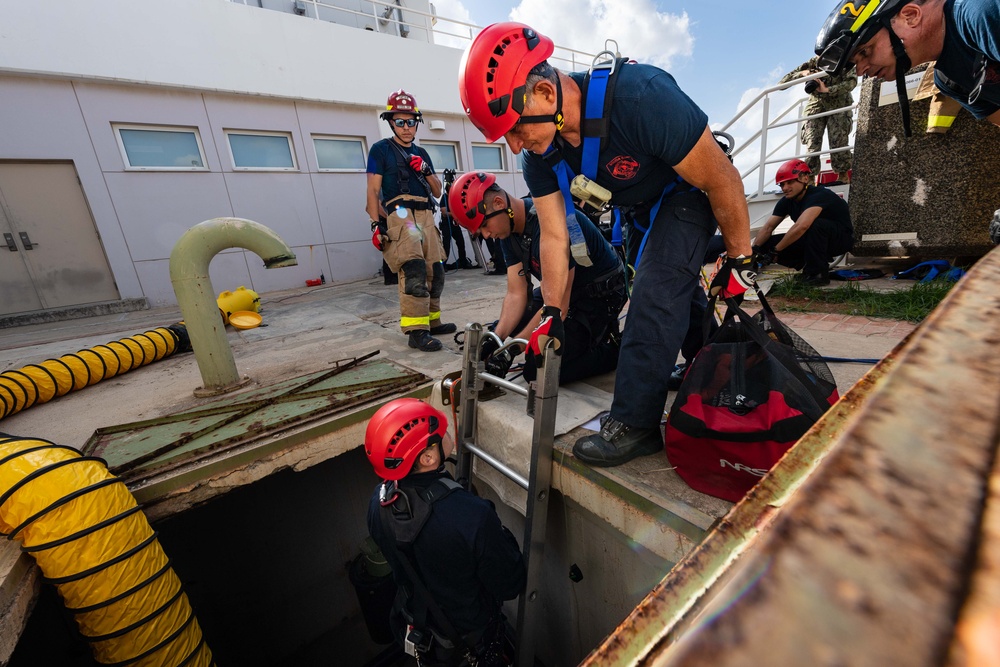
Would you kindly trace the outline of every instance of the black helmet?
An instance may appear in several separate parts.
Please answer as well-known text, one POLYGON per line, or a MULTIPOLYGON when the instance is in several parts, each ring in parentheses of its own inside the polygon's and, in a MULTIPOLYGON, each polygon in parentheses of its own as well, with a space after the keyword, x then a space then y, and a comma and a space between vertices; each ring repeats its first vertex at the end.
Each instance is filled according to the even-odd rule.
POLYGON ((859 6, 851 1, 839 0, 837 5, 824 24, 817 37, 815 48, 819 67, 831 74, 843 73, 850 64, 850 59, 858 49, 872 39, 882 28, 886 28, 896 61, 895 78, 905 137, 911 136, 908 98, 905 83, 905 74, 911 67, 911 61, 905 50, 903 43, 893 30, 889 22, 910 0, 868 0, 859 6))
POLYGON ((869 0, 861 4, 851 1, 839 0, 818 34, 815 46, 815 53, 819 56, 818 65, 824 70, 832 74, 839 74, 848 67, 850 57, 884 27, 888 27, 889 21, 909 0, 869 0))

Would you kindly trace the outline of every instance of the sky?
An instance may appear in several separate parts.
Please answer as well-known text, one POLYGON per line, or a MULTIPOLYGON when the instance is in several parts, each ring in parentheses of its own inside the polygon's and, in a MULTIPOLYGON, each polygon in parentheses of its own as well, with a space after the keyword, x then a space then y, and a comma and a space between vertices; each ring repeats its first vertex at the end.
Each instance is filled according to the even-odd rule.
MULTIPOLYGON (((604 49, 605 39, 616 39, 621 54, 642 62, 656 65, 670 72, 684 91, 708 114, 710 126, 717 129, 732 119, 744 105, 812 56, 816 35, 835 4, 830 0, 810 0, 780 4, 750 3, 733 0, 432 0, 439 19, 451 18, 483 26, 511 19, 529 24, 557 44, 593 54, 604 49)), ((760 113, 746 117, 730 131, 738 142, 761 127, 760 113)), ((803 94, 799 85, 784 92, 771 108, 781 110, 803 94)), ((439 20, 437 30, 451 30, 446 22, 439 20)), ((463 48, 469 41, 463 40, 453 45, 463 48)))

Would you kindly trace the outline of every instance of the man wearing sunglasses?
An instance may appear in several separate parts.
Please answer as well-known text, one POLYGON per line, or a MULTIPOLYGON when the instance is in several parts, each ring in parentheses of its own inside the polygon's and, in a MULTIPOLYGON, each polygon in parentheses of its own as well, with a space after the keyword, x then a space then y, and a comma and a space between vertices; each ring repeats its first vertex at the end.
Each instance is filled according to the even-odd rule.
POLYGON ((1000 0, 871 0, 861 3, 840 0, 817 36, 816 50, 821 68, 832 73, 842 72, 853 63, 859 75, 896 79, 905 130, 909 136, 908 106, 903 77, 914 65, 935 61, 935 84, 946 95, 955 99, 976 117, 1000 125, 1000 0))
MULTIPOLYGON (((502 341, 509 336, 527 339, 540 322, 544 305, 540 288, 532 288, 532 277, 542 282, 539 216, 530 197, 513 199, 497 184, 495 175, 482 172, 469 172, 459 177, 450 189, 449 205, 457 222, 474 235, 497 241, 506 265, 507 291, 494 332, 502 341)), ((560 369, 560 383, 567 383, 615 370, 618 364, 620 341, 618 317, 627 300, 624 267, 614 250, 590 219, 577 209, 576 216, 586 240, 588 255, 592 260, 591 266, 580 266, 569 256, 569 310, 564 322, 565 342, 560 369)), ((515 347, 496 353, 498 347, 493 339, 487 338, 481 352, 488 372, 503 379, 520 350, 515 347)), ((528 350, 524 377, 531 382, 537 371, 533 353, 528 350)))
POLYGON ((442 350, 442 343, 432 336, 453 333, 456 329, 455 323, 441 323, 440 300, 445 280, 443 263, 445 255, 440 234, 434 222, 435 197, 441 196, 442 186, 427 152, 414 144, 418 123, 422 122, 422 115, 413 97, 402 89, 390 94, 380 118, 388 122, 393 136, 375 143, 369 153, 367 167, 367 195, 366 210, 370 218, 374 244, 380 249, 389 268, 402 275, 398 283, 401 329, 408 337, 408 346, 423 351, 442 350))

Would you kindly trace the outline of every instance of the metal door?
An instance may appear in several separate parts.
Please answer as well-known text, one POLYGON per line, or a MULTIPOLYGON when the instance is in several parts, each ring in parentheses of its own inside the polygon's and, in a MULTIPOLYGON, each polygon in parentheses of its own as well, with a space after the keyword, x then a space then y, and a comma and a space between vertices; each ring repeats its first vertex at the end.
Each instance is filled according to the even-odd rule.
POLYGON ((5 315, 42 309, 42 307, 24 260, 16 234, 6 218, 3 206, 0 206, 0 315, 5 315))
POLYGON ((0 163, 0 206, 7 229, 0 222, 0 240, 5 264, 14 266, 14 249, 3 234, 10 234, 22 266, 26 269, 30 283, 26 284, 22 274, 9 267, 0 269, 3 280, 3 297, 0 301, 0 313, 12 313, 117 300, 119 296, 91 214, 72 163, 0 163), (29 295, 35 293, 34 301, 29 295))

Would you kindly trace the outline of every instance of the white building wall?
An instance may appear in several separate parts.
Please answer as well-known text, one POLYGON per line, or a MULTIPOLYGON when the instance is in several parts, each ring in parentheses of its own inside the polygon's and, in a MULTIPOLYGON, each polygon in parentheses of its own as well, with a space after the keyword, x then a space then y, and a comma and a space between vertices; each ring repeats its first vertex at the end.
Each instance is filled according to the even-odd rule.
MULTIPOLYGON (((258 257, 237 249, 220 254, 211 264, 213 286, 219 291, 245 285, 260 292, 300 286, 323 273, 330 283, 373 277, 382 261, 371 245, 365 205, 365 172, 319 172, 312 140, 313 134, 363 139, 366 150, 389 130, 377 115, 390 91, 403 87, 416 96, 428 122, 419 129, 418 141, 450 142, 457 147, 460 170, 473 169, 471 144, 483 139, 461 112, 456 83, 461 51, 221 0, 103 0, 99 4, 54 0, 40 4, 0 3, 0 151, 0 160, 73 160, 122 298, 146 297, 153 306, 175 303, 168 272, 169 254, 180 235, 194 224, 218 216, 246 217, 270 227, 294 248, 300 266, 266 271, 258 257), (197 128, 204 148, 207 172, 182 172, 126 169, 113 129, 114 123, 197 128), (297 171, 235 171, 224 131, 232 129, 290 133, 297 171), (431 120, 444 122, 443 129, 429 130, 431 120)), ((497 177, 514 195, 527 194, 513 155, 505 150, 506 170, 497 177)))

